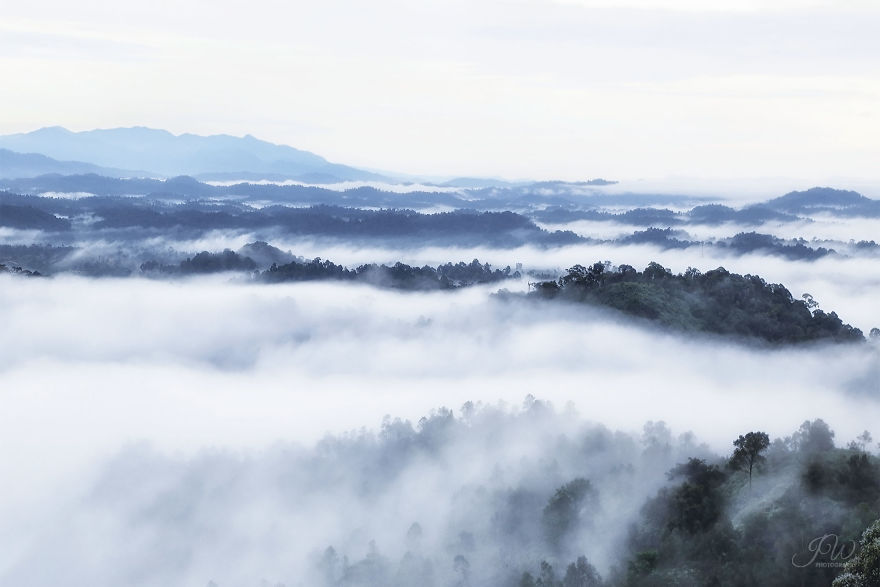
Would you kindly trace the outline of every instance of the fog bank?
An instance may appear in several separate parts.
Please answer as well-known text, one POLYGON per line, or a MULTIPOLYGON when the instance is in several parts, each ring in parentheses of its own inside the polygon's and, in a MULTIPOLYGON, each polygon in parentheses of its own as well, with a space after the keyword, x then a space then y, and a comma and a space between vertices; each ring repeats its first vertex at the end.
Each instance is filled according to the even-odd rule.
MULTIPOLYGON (((500 300, 490 296, 493 286, 438 293, 402 293, 355 285, 331 283, 260 285, 231 282, 227 275, 170 282, 135 279, 30 279, 0 278, 0 346, 6 350, 0 372, 4 409, 0 414, 0 443, 17 448, 0 456, 3 479, 0 570, 20 573, 36 564, 27 557, 61 552, 59 544, 45 545, 47 528, 64 519, 70 540, 86 539, 80 518, 89 520, 89 540, 122 540, 127 530, 122 511, 99 495, 84 503, 81 496, 102 486, 107 469, 134 459, 130 453, 108 466, 122 448, 147 441, 148 451, 132 453, 147 464, 131 472, 178 470, 177 459, 190 459, 207 449, 224 451, 221 461, 235 468, 240 451, 262 451, 281 441, 303 451, 325 435, 368 427, 375 430, 385 415, 415 421, 442 405, 456 410, 469 401, 516 406, 532 394, 572 414, 571 427, 593 422, 638 436, 644 422, 664 420, 677 434, 692 431, 698 440, 725 455, 733 438, 749 429, 764 429, 773 436, 789 435, 803 420, 821 417, 833 424, 842 443, 879 422, 878 348, 867 345, 766 350, 660 332, 590 308, 500 300), (109 526, 93 527, 96 514, 109 526)), ((344 524, 327 504, 314 514, 336 521, 320 532, 297 509, 288 529, 269 542, 302 554, 344 534, 344 524)), ((479 460, 487 471, 502 461, 515 462, 532 450, 518 443, 496 445, 479 460)), ((235 508, 261 508, 246 526, 262 533, 276 506, 228 497, 235 508)), ((196 553, 205 559, 194 567, 205 574, 225 559, 222 550, 196 553)), ((228 568, 229 575, 282 561, 267 554, 259 564, 228 568)), ((405 519, 430 516, 431 506, 415 501, 405 519)), ((110 575, 88 575, 98 567, 79 567, 85 580, 104 582, 110 575)), ((150 522, 161 535, 178 527, 159 518, 150 522)), ((179 580, 172 564, 162 582, 179 580)), ((77 552, 88 557, 92 547, 85 543, 77 552)), ((73 562, 52 559, 58 570, 73 562)), ((449 475, 431 467, 426 475, 449 475)), ((412 488, 432 486, 421 478, 412 488)))

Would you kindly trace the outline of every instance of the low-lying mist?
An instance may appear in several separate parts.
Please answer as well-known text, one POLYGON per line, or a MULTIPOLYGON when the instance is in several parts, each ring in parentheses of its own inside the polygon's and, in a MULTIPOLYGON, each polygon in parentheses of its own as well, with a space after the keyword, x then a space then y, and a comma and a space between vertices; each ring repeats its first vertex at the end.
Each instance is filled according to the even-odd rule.
MULTIPOLYGON (((293 584, 307 576, 314 560, 329 544, 356 559, 367 555, 371 539, 379 550, 399 557, 411 523, 421 524, 425 551, 459 554, 470 547, 474 584, 483 584, 475 560, 498 561, 499 552, 483 552, 480 545, 491 525, 486 504, 522 484, 544 494, 579 475, 594 479, 602 505, 599 527, 624 519, 663 479, 662 472, 686 457, 699 455, 695 441, 726 455, 735 436, 753 428, 784 437, 805 420, 823 417, 845 442, 878 422, 878 349, 873 343, 766 350, 704 338, 688 340, 588 308, 491 297, 497 287, 478 286, 453 292, 404 293, 351 284, 317 283, 266 285, 233 282, 226 276, 174 280, 57 278, 21 279, 0 276, 0 344, 2 348, 0 440, 8 449, 0 458, 4 489, 0 512, 0 574, 14 583, 48 584, 53 577, 73 576, 76 584, 203 585, 213 577, 220 585, 255 584, 261 578, 293 584), (441 406, 459 411, 468 402, 519 407, 528 395, 552 402, 562 415, 540 416, 507 407, 480 412, 491 424, 456 433, 434 452, 404 456, 375 447, 382 434, 398 434, 397 417, 414 423, 441 406), (644 463, 638 432, 647 421, 662 421, 683 437, 688 451, 673 450, 661 459, 644 463), (449 526, 474 534, 462 545, 450 544, 449 526), (621 459, 634 467, 625 479, 607 472, 621 459), (579 452, 587 438, 606 438, 586 453, 579 452), (313 446, 329 432, 343 436, 313 446), (642 467, 653 468, 641 484, 642 467)), ((584 546, 592 563, 606 571, 625 525, 618 524, 603 543, 584 546)), ((843 268, 815 284, 860 277, 855 266, 808 264, 813 278, 835 267, 843 268)), ((799 267, 780 263, 777 271, 793 275, 799 267)))
MULTIPOLYGON (((390 567, 394 585, 437 584, 508 585, 517 570, 537 566, 545 548, 542 508, 557 486, 588 475, 599 500, 591 512, 589 526, 577 531, 578 555, 586 554, 606 573, 622 548, 628 522, 636 517, 631 504, 642 502, 663 483, 663 472, 680 459, 708 453, 689 436, 677 438, 663 424, 648 425, 642 434, 626 435, 583 421, 571 410, 561 413, 528 397, 521 407, 467 405, 455 413, 438 409, 417 422, 388 418, 372 430, 327 437, 311 449, 284 442, 258 450, 203 450, 191 455, 173 454, 135 443, 103 463, 77 499, 57 505, 55 522, 26 534, 27 544, 0 574, 8 584, 49 584, 61 580, 73 584, 178 585, 278 585, 334 585, 349 564, 365 566, 361 579, 344 584, 380 585, 381 566, 390 567)), ((560 547, 558 557, 569 556, 568 549, 560 547)))

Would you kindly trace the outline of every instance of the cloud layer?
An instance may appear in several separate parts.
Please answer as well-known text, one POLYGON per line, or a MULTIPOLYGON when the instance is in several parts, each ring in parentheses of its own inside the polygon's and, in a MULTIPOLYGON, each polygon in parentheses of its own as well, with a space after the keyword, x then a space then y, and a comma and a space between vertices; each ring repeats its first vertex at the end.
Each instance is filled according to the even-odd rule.
MULTIPOLYGON (((787 435, 806 419, 825 418, 843 443, 878 422, 878 349, 872 345, 768 351, 658 332, 585 308, 502 301, 491 297, 492 288, 475 287, 451 293, 402 293, 344 284, 318 283, 267 286, 239 283, 222 276, 168 282, 139 279, 89 279, 63 276, 51 279, 0 279, 0 344, 5 350, 0 372, 0 442, 15 449, 0 456, 4 486, 0 507, 0 576, 46 585, 67 573, 82 584, 121 582, 134 585, 200 583, 221 576, 230 584, 304 576, 329 543, 354 557, 364 556, 373 537, 391 558, 400 555, 407 525, 417 520, 425 526, 431 552, 445 552, 444 516, 480 516, 490 510, 473 486, 513 487, 530 478, 560 432, 575 438, 590 420, 630 434, 636 444, 643 423, 661 420, 726 454, 732 438, 748 429, 764 429, 773 436, 787 435), (368 457, 347 453, 326 458, 332 480, 314 476, 315 442, 330 433, 377 428, 385 415, 415 421, 442 405, 456 410, 469 401, 517 406, 530 394, 551 401, 569 415, 533 426, 516 419, 497 424, 497 437, 463 432, 443 447, 445 457, 403 461, 395 479, 371 502, 348 483, 376 483, 384 472, 357 472, 368 457)), ((617 494, 621 502, 606 503, 602 519, 614 520, 645 495, 621 494, 599 475, 603 495, 617 494)), ((605 470, 609 456, 601 451, 584 471, 564 467, 544 480, 543 492, 575 475, 605 470)), ((808 265, 817 284, 859 278, 845 268, 823 278, 831 266, 808 265)), ((610 544, 590 546, 588 554, 604 569, 613 558, 610 544)), ((669 454, 655 464, 662 469, 686 454, 669 454)), ((778 271, 796 273, 799 266, 780 263, 778 271)), ((470 554, 488 565, 494 554, 470 554)), ((855 292, 848 300, 869 299, 869 292, 855 292)), ((354 442, 355 453, 374 441, 354 442)), ((639 461, 637 445, 626 459, 639 461)))

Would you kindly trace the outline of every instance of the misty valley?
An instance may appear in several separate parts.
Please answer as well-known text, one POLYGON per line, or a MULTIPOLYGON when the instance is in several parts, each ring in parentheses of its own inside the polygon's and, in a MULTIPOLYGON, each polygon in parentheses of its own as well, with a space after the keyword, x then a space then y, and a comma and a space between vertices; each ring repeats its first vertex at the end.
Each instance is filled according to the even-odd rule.
POLYGON ((719 226, 769 230, 794 223, 804 227, 833 218, 859 217, 880 223, 880 203, 856 193, 816 187, 736 209, 721 203, 700 204, 688 209, 694 197, 624 194, 609 196, 599 190, 615 183, 603 180, 582 185, 557 182, 448 191, 395 193, 368 186, 341 190, 296 184, 246 183, 218 186, 183 177, 161 180, 116 179, 93 175, 49 176, 7 182, 7 191, 0 193, 0 209, 6 236, 0 245, 0 271, 32 276, 66 275, 168 279, 226 273, 233 282, 279 283, 321 280, 349 282, 409 291, 445 290, 496 283, 503 288, 494 295, 508 300, 519 297, 587 303, 674 329, 773 343, 864 340, 862 330, 843 322, 833 309, 826 313, 810 293, 795 297, 784 284, 770 283, 750 271, 745 276, 705 265, 706 248, 718 262, 754 254, 796 261, 880 258, 880 247, 872 240, 848 238, 844 233, 809 240, 743 230, 730 237, 693 238, 682 227, 694 225, 710 231, 719 226), (629 265, 571 257, 575 251, 625 254, 634 247, 661 252, 698 251, 704 270, 690 266, 676 275, 652 258, 642 272, 629 265), (310 251, 379 250, 351 266, 318 256, 307 259, 290 248, 305 243, 310 251), (521 258, 525 248, 537 259, 524 268, 522 261, 493 268, 491 263, 451 261, 449 255, 473 252, 508 260, 521 258), (585 220, 613 225, 621 234, 598 238, 575 223, 585 220), (434 259, 445 263, 418 265, 421 256, 405 257, 430 248, 434 259), (681 211, 643 205, 652 201, 677 204, 681 211), (445 207, 449 210, 417 211, 399 204, 445 207), (564 270, 557 262, 560 255, 578 261, 564 270), (41 190, 64 187, 70 192, 46 192, 41 190), (18 187, 37 193, 8 192, 18 187), (210 243, 215 250, 196 250, 210 243))
POLYGON ((0 505, 0 585, 503 587, 876 585, 880 548, 880 342, 879 201, 850 190, 816 187, 770 195, 643 189, 612 180, 517 182, 476 178, 403 180, 328 162, 316 155, 250 139, 169 135, 120 128, 152 148, 141 153, 127 134, 111 149, 102 135, 46 129, 0 138, 0 284, 2 423, 4 497, 0 505), (230 145, 252 153, 251 169, 228 167, 230 145))

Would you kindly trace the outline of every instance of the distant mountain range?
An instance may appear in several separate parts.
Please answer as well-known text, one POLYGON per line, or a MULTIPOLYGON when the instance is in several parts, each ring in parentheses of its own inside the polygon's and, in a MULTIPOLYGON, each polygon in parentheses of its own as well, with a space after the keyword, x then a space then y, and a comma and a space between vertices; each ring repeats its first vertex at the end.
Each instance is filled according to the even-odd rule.
POLYGON ((333 163, 313 153, 256 139, 252 136, 238 137, 227 135, 202 136, 191 134, 175 135, 167 131, 140 127, 108 129, 74 132, 58 126, 44 128, 31 132, 0 136, 0 177, 15 178, 50 174, 95 173, 112 177, 150 176, 165 177, 188 175, 205 180, 296 180, 311 183, 327 183, 350 180, 389 181, 387 177, 352 167, 333 163))
MULTIPOLYGON (((427 185, 467 189, 521 187, 533 184, 529 181, 512 182, 497 178, 461 177, 436 184, 415 176, 393 177, 331 162, 314 153, 260 140, 250 135, 239 137, 224 134, 205 136, 190 134, 175 135, 165 130, 138 127, 107 129, 74 132, 59 126, 52 126, 26 133, 0 135, 0 179, 36 178, 45 175, 97 175, 112 178, 168 178, 187 176, 204 181, 280 181, 291 180, 311 184, 327 184, 348 181, 373 181, 391 183, 423 182, 427 185)), ((544 182, 546 188, 607 186, 616 182, 599 179, 583 182, 544 182)))
POLYGON ((0 177, 7 178, 27 178, 50 174, 70 175, 85 174, 96 174, 111 177, 124 177, 149 176, 147 172, 128 171, 119 169, 107 168, 80 161, 61 161, 36 153, 19 153, 6 149, 0 148, 0 177))

